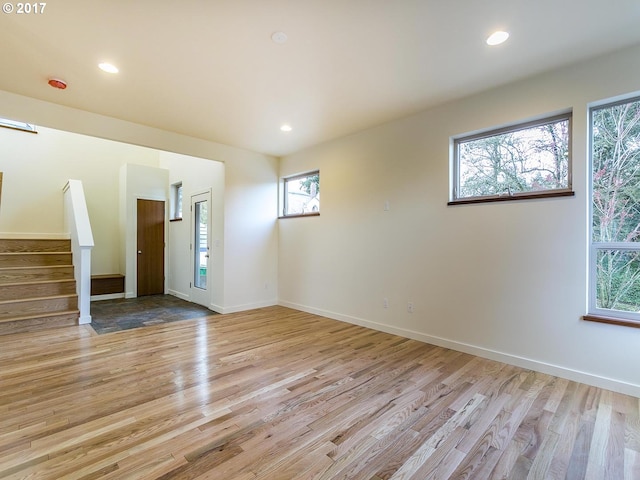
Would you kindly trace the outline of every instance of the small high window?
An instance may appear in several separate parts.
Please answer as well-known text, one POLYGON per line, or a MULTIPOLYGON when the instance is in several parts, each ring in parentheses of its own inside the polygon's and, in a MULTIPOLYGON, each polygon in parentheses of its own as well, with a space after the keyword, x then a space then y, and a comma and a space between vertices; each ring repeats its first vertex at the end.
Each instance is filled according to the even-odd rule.
POLYGON ((283 181, 283 216, 318 215, 320 210, 320 178, 319 171, 314 171, 282 179, 283 181))
POLYGON ((182 203, 183 189, 182 182, 178 182, 171 185, 171 199, 170 203, 171 209, 171 220, 177 220, 182 219, 182 203))
POLYGON ((550 196, 573 195, 571 188, 571 164, 570 147, 571 113, 567 113, 532 122, 524 123, 454 139, 453 180, 451 200, 450 204, 509 200, 550 196))
POLYGON ((24 131, 32 133, 37 133, 35 125, 24 122, 17 121, 9 119, 0 118, 0 127, 7 128, 24 131))

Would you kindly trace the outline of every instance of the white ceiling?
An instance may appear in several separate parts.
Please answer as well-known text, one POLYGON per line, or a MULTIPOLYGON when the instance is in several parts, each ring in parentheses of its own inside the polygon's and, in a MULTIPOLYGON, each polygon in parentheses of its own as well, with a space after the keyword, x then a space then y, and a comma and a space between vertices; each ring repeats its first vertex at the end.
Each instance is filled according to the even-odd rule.
POLYGON ((640 0, 632 0, 116 0, 49 0, 42 14, 0 14, 0 89, 158 128, 278 156, 370 127, 477 91, 640 42, 640 0), (488 47, 483 40, 495 29, 507 29, 512 37, 502 46, 488 47), (49 77, 58 77, 69 83, 66 91, 56 90, 46 85, 49 77), (103 73, 96 65, 107 60, 121 68, 118 75, 103 73), (286 44, 275 44, 270 37, 277 30, 289 35, 286 44), (284 134, 278 128, 288 122, 294 130, 284 134))

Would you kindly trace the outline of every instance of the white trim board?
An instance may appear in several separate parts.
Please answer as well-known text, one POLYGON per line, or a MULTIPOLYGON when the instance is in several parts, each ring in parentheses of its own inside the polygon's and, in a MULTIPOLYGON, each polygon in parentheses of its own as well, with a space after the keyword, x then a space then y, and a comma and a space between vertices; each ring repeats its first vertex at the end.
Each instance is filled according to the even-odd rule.
POLYGON ((125 298, 125 294, 123 293, 115 293, 113 294, 112 294, 91 295, 90 300, 92 302, 106 300, 121 299, 125 298))
POLYGON ((171 295, 183 300, 190 302, 190 297, 189 295, 175 290, 169 289, 167 292, 168 295, 171 295))
POLYGON ((240 312, 261 308, 279 305, 278 301, 275 299, 266 301, 239 305, 227 307, 223 307, 218 305, 212 304, 209 305, 208 308, 218 313, 223 314, 235 313, 240 312))
POLYGON ((394 327, 363 319, 281 300, 278 304, 282 306, 309 313, 395 335, 446 348, 535 371, 606 389, 640 398, 640 385, 629 383, 615 379, 599 376, 589 373, 510 354, 426 334, 407 329, 394 327))

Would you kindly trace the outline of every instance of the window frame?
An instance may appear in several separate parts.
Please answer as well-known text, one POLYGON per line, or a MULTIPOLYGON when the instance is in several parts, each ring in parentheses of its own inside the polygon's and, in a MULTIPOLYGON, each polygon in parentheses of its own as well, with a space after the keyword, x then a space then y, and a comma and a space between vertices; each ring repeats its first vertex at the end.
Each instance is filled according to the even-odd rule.
POLYGON ((320 209, 314 212, 287 214, 288 208, 288 183, 299 179, 316 175, 320 178, 320 171, 317 169, 285 177, 282 178, 282 211, 279 218, 292 218, 301 217, 320 216, 320 209))
POLYGON ((26 122, 18 121, 2 117, 0 117, 0 127, 9 129, 13 130, 22 131, 29 133, 37 134, 38 133, 35 125, 26 122))
POLYGON ((170 206, 171 216, 170 221, 181 221, 183 218, 183 201, 184 197, 183 182, 179 181, 171 184, 171 201, 170 206))
POLYGON ((640 95, 635 95, 623 99, 590 105, 588 115, 588 174, 588 210, 589 214, 588 243, 588 297, 587 314, 583 316, 583 320, 640 328, 640 313, 601 308, 597 307, 597 260, 599 251, 605 250, 632 251, 640 251, 640 242, 595 242, 593 235, 594 223, 593 219, 594 211, 593 204, 594 184, 593 179, 594 157, 594 112, 624 104, 640 102, 640 95))
POLYGON ((574 196, 572 172, 572 141, 573 113, 571 109, 562 112, 544 116, 537 119, 514 123, 501 127, 485 130, 471 134, 462 135, 452 138, 451 151, 451 174, 450 197, 448 205, 456 205, 505 201, 522 200, 556 197, 574 196), (568 146, 567 187, 562 188, 530 191, 465 197, 459 197, 457 193, 461 191, 460 176, 460 145, 473 141, 528 129, 559 122, 568 120, 568 146))

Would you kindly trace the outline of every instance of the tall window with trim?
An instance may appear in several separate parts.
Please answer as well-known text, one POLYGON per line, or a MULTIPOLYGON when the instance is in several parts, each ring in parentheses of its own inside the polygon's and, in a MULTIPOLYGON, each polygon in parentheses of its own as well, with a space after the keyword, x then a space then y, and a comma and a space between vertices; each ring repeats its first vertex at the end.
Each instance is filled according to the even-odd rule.
POLYGON ((640 324, 640 97, 592 108, 590 112, 591 186, 590 308, 590 314, 640 324))
POLYGON ((570 150, 571 112, 531 122, 522 123, 503 128, 457 138, 454 141, 454 151, 452 193, 450 204, 511 200, 549 196, 572 195, 571 186, 571 165, 570 150))
POLYGON ((320 177, 319 170, 302 174, 284 178, 283 181, 283 217, 310 215, 318 215, 320 211, 320 177))

